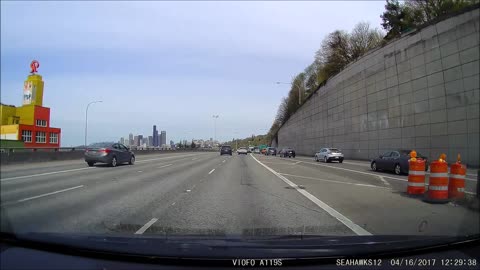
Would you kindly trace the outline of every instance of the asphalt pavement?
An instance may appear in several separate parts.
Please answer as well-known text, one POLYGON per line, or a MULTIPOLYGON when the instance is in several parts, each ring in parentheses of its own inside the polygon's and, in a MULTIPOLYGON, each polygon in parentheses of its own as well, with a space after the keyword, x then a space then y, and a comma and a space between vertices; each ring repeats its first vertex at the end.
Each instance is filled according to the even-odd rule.
MULTIPOLYGON (((294 159, 266 156, 256 154, 225 156, 210 152, 190 152, 143 156, 138 158, 135 165, 122 165, 114 168, 103 165, 87 167, 83 160, 61 161, 23 165, 9 165, 1 167, 1 230, 19 233, 32 232, 48 232, 137 235, 209 234, 254 236, 296 234, 337 235, 460 235, 480 233, 480 219, 479 212, 455 203, 439 204, 426 203, 419 197, 413 198, 406 195, 406 177, 383 173, 371 172, 366 162, 348 161, 341 163, 316 163, 313 158, 299 157, 294 159)), ((467 180, 467 191, 473 192, 476 182, 467 180)))

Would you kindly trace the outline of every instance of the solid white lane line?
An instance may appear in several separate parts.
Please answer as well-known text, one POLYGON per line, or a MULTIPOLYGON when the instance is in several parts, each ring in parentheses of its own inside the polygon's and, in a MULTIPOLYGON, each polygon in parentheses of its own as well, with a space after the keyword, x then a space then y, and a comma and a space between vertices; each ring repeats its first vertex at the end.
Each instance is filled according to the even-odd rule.
POLYGON ((297 190, 300 193, 309 199, 314 203, 346 226, 351 230, 358 235, 373 235, 361 227, 331 207, 314 196, 305 190, 299 189, 297 185, 286 178, 258 160, 252 154, 251 157, 261 165, 278 177, 286 183, 297 190))
POLYGON ((174 165, 172 164, 167 164, 162 166, 156 167, 159 168, 163 168, 174 165))
POLYGON ((298 161, 294 163, 294 165, 298 164, 302 161, 298 161))
POLYGON ((226 160, 223 160, 222 163, 225 163, 226 160))
POLYGON ((380 179, 386 186, 390 186, 390 182, 389 184, 388 181, 385 180, 383 176, 379 176, 380 179))
POLYGON ((323 181, 328 182, 343 184, 368 187, 386 189, 391 189, 385 187, 372 185, 366 184, 354 183, 350 182, 346 182, 334 180, 317 178, 311 177, 302 176, 283 173, 278 173, 285 176, 289 176, 307 179, 323 181))
POLYGON ((310 162, 300 161, 300 162, 314 165, 327 167, 330 168, 341 170, 358 173, 362 174, 367 175, 375 176, 381 178, 386 178, 393 179, 401 181, 407 181, 409 180, 405 179, 394 177, 372 173, 364 172, 350 169, 337 167, 335 166, 331 166, 323 164, 310 162))
POLYGON ((143 226, 137 231, 136 230, 135 234, 142 234, 157 221, 159 220, 157 218, 153 218, 143 226))
POLYGON ((83 185, 79 185, 81 186, 77 186, 65 189, 52 192, 35 196, 18 200, 17 202, 23 202, 39 198, 56 194, 63 192, 69 191, 75 189, 81 188, 85 186, 83 185))
POLYGON ((364 166, 368 166, 371 164, 369 163, 361 163, 351 162, 343 161, 343 163, 353 165, 364 166))
MULTIPOLYGON (((390 176, 386 175, 382 175, 371 173, 363 172, 349 169, 330 166, 322 164, 309 162, 301 161, 301 162, 314 165, 321 166, 329 167, 330 168, 342 170, 349 171, 362 174, 376 176, 380 178, 383 182, 385 180, 384 178, 392 179, 395 180, 399 181, 408 182, 408 179, 404 179, 390 176)), ((474 192, 464 191, 466 194, 470 194, 472 195, 476 194, 474 192)), ((425 185, 428 186, 428 184, 425 185)))
MULTIPOLYGON (((343 163, 352 165, 363 166, 370 166, 370 163, 367 162, 363 163, 351 162, 343 161, 343 163)), ((470 178, 467 176, 471 176, 476 177, 476 175, 474 174, 468 174, 467 172, 465 180, 473 181, 475 182, 478 180, 475 178, 470 178)), ((431 172, 426 172, 426 175, 429 175, 430 173, 431 172)), ((306 158, 298 158, 300 159, 307 160, 306 158)), ((393 177, 384 176, 390 178, 392 178, 393 177)), ((397 178, 393 178, 394 179, 399 179, 397 178)))
MULTIPOLYGON (((84 170, 94 169, 97 167, 84 167, 86 168, 81 168, 66 170, 43 173, 21 176, 6 178, 0 179, 0 182, 4 182, 13 180, 20 179, 35 177, 41 176, 58 174, 84 170)), ((137 160, 136 163, 138 163, 156 160, 167 159, 182 157, 186 157, 193 156, 195 155, 180 155, 182 156, 165 157, 143 160, 137 160)))
POLYGON ((277 162, 267 161, 263 161, 263 163, 271 164, 284 165, 292 165, 292 163, 282 162, 277 162))
POLYGON ((208 173, 209 175, 215 171, 215 169, 213 169, 208 173))
POLYGON ((45 173, 36 174, 30 175, 13 177, 9 178, 0 179, 0 182, 9 181, 19 179, 34 177, 41 176, 57 174, 69 172, 85 170, 93 169, 94 168, 87 167, 86 168, 82 168, 67 170, 58 171, 45 173))

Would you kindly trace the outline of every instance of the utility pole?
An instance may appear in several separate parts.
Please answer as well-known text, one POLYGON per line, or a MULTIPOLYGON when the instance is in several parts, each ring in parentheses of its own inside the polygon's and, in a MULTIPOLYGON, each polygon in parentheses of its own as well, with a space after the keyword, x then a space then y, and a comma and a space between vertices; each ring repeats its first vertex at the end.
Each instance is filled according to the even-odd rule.
MULTIPOLYGON (((301 104, 302 100, 302 89, 301 85, 298 84, 298 80, 296 84, 295 84, 298 88, 298 94, 299 98, 298 103, 300 106, 302 103, 301 104)), ((276 84, 284 84, 295 85, 292 83, 280 82, 276 82, 276 84)), ((306 88, 305 83, 304 81, 303 84, 303 88, 306 88)))
POLYGON ((216 121, 219 117, 219 115, 213 115, 212 117, 214 120, 214 142, 211 144, 214 144, 217 139, 216 138, 216 121))
POLYGON ((89 105, 86 106, 85 121, 85 134, 84 143, 86 149, 87 147, 87 137, 88 121, 88 110, 90 105, 96 103, 100 103, 103 101, 93 101, 87 104, 89 105))

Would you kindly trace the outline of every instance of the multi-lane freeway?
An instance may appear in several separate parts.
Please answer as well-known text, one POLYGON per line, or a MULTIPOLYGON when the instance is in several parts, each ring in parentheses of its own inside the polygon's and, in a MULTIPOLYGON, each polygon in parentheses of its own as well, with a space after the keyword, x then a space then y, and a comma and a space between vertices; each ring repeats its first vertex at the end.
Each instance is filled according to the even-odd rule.
MULTIPOLYGON (((312 158, 302 157, 291 159, 252 154, 246 155, 221 156, 215 152, 192 152, 139 156, 135 165, 123 165, 115 168, 102 165, 87 167, 83 160, 49 162, 1 166, 1 231, 28 232, 51 232, 109 234, 184 234, 251 235, 292 234, 340 235, 464 235, 480 232, 480 217, 478 211, 461 204, 431 204, 406 195, 407 177, 371 171, 366 162, 346 160, 343 164, 333 163, 317 163, 312 158)), ((474 175, 468 174, 466 182, 466 191, 473 193, 477 184, 474 175)))

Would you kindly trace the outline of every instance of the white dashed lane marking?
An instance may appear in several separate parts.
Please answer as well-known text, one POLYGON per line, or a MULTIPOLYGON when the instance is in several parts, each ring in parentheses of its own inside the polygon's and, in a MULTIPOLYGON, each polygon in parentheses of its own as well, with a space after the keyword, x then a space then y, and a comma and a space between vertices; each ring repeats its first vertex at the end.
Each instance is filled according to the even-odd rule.
POLYGON ((135 234, 142 234, 157 221, 159 220, 157 218, 153 218, 143 226, 137 231, 136 230, 135 234))
MULTIPOLYGON (((49 196, 64 192, 69 191, 80 188, 84 187, 84 185, 81 185, 77 186, 64 189, 51 192, 39 195, 26 198, 18 200, 14 202, 11 202, 13 203, 17 203, 24 202, 49 196)), ((1 205, 4 206, 10 204, 12 204, 10 203, 6 203, 1 205)))

